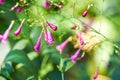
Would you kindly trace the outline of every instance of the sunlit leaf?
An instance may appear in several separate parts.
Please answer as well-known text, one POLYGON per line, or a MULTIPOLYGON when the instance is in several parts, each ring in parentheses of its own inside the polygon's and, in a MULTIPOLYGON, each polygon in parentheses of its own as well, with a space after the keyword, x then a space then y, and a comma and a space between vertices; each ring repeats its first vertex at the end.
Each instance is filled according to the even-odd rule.
POLYGON ((23 40, 18 41, 13 48, 15 51, 15 49, 22 50, 24 49, 29 41, 25 39, 21 39, 23 40))

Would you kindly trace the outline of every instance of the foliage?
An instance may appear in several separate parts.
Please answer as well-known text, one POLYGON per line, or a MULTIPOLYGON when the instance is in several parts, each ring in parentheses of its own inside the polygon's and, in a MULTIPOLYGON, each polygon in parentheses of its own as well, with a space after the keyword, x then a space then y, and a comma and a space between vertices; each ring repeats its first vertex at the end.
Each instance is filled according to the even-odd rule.
POLYGON ((120 63, 119 59, 120 55, 120 45, 119 41, 120 33, 119 23, 120 17, 119 0, 114 1, 110 0, 0 0, 0 58, 0 80, 65 80, 93 80, 93 75, 94 77, 96 70, 98 73, 95 80, 120 80, 120 67, 119 69, 120 63), (45 32, 47 33, 47 37, 45 36, 45 32), (13 25, 12 28, 10 28, 10 25, 13 25))

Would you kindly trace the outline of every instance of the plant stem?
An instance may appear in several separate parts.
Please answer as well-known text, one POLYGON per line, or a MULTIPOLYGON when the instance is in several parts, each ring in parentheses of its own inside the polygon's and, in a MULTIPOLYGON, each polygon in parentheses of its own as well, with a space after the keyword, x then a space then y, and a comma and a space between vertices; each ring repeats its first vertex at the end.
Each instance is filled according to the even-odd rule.
POLYGON ((62 80, 64 80, 64 74, 65 73, 61 72, 62 78, 62 80))
POLYGON ((64 80, 64 73, 62 69, 63 67, 63 62, 62 51, 60 51, 60 65, 59 63, 61 70, 60 69, 62 80, 64 80))

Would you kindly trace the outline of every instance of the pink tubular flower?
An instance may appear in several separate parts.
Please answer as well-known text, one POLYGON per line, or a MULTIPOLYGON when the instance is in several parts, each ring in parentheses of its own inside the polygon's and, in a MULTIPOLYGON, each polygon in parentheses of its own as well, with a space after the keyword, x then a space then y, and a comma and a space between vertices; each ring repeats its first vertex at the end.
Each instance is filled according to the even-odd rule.
POLYGON ((57 26, 47 21, 46 20, 47 25, 51 27, 50 28, 54 30, 55 32, 57 30, 57 26))
POLYGON ((56 49, 61 52, 62 51, 64 50, 69 41, 69 38, 67 39, 62 43, 61 44, 56 46, 56 49))
POLYGON ((23 6, 20 6, 17 10, 18 14, 19 13, 23 10, 23 6))
POLYGON ((75 54, 71 56, 71 59, 73 63, 76 63, 77 59, 78 56, 81 50, 82 49, 78 49, 75 53, 75 54))
POLYGON ((47 44, 51 44, 50 45, 54 43, 54 39, 52 34, 47 28, 47 44))
POLYGON ((4 4, 4 0, 0 0, 0 4, 4 4))
POLYGON ((98 71, 97 69, 93 77, 94 80, 98 77, 98 71))
POLYGON ((41 41, 42 35, 42 31, 37 41, 35 47, 34 45, 34 49, 36 52, 40 52, 41 41))
POLYGON ((23 19, 20 25, 16 31, 14 33, 15 36, 18 36, 20 34, 22 27, 23 23, 25 19, 23 19))
POLYGON ((0 33, 0 40, 2 40, 2 36, 3 37, 0 33))
POLYGON ((78 34, 79 33, 76 34, 80 41, 80 44, 83 45, 84 43, 84 41, 82 37, 82 33, 78 34))
POLYGON ((85 10, 82 15, 84 17, 88 14, 88 10, 85 10))
POLYGON ((51 6, 51 4, 47 1, 49 0, 46 0, 43 5, 45 8, 50 8, 51 6))
POLYGON ((18 6, 18 3, 16 4, 15 5, 11 7, 11 11, 15 10, 18 6))
POLYGON ((82 37, 82 34, 80 32, 80 38, 79 36, 80 40, 80 44, 83 45, 84 43, 84 41, 82 37))
POLYGON ((5 31, 2 37, 2 42, 5 43, 6 43, 7 40, 11 29, 14 23, 14 21, 11 21, 11 23, 7 30, 5 31))

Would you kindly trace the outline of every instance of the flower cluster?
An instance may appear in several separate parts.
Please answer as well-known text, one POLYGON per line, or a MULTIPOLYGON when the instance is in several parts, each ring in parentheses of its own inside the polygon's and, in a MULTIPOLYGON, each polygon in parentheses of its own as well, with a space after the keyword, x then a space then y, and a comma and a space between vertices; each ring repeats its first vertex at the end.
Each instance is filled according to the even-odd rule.
MULTIPOLYGON (((11 23, 7 29, 4 33, 5 34, 0 34, 0 40, 5 44, 9 36, 9 35, 14 23, 14 21, 11 21, 11 23)), ((25 19, 23 19, 20 25, 16 31, 14 33, 15 36, 18 36, 20 34, 24 20, 25 19)))
POLYGON ((42 30, 38 39, 35 46, 34 45, 34 49, 36 52, 40 52, 41 41, 42 35, 43 33, 44 35, 44 39, 48 45, 50 45, 54 43, 54 38, 48 27, 49 26, 52 30, 56 31, 57 30, 57 26, 53 24, 48 21, 46 21, 46 26, 47 24, 46 28, 42 28, 44 29, 42 30))
POLYGON ((62 52, 65 48, 69 41, 70 43, 70 40, 73 44, 75 49, 76 47, 77 49, 77 50, 71 57, 71 61, 74 63, 78 62, 77 61, 77 59, 82 49, 83 52, 81 56, 80 55, 80 59, 83 59, 85 55, 85 52, 90 52, 94 47, 95 46, 101 42, 103 40, 102 37, 93 31, 89 30, 85 31, 82 31, 76 30, 77 26, 75 24, 75 26, 71 28, 74 30, 75 30, 75 36, 71 37, 70 37, 64 41, 63 40, 63 44, 62 42, 61 44, 56 46, 56 49, 60 52, 62 52))
POLYGON ((18 4, 20 3, 16 3, 15 5, 11 7, 11 11, 12 11, 16 10, 18 13, 22 12, 23 8, 24 7, 18 4))

